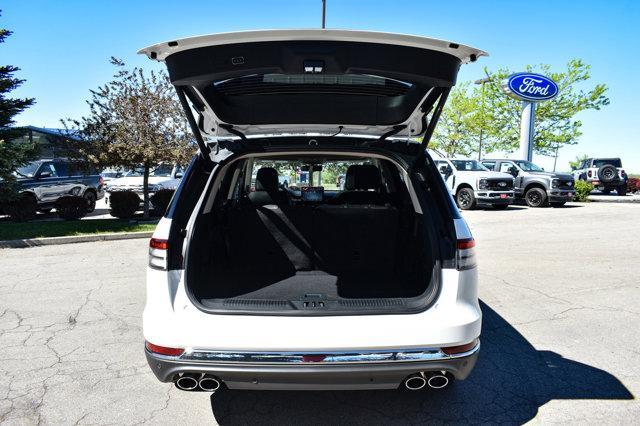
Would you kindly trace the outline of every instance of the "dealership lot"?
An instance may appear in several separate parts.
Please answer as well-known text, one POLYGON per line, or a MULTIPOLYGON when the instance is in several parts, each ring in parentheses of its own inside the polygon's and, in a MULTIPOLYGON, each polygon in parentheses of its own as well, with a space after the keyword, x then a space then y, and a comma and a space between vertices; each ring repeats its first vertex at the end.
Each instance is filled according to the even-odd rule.
POLYGON ((478 242, 480 269, 480 293, 484 314, 483 345, 478 365, 470 378, 443 391, 406 392, 396 391, 360 392, 253 392, 187 393, 158 382, 147 367, 142 350, 141 315, 144 303, 144 273, 147 240, 112 241, 0 251, 0 424, 109 424, 164 423, 209 424, 214 420, 222 424, 396 423, 449 422, 580 422, 631 423, 640 415, 640 403, 633 398, 640 393, 640 261, 640 204, 593 203, 586 205, 572 204, 565 208, 531 209, 515 205, 504 211, 482 210, 464 213, 478 242))

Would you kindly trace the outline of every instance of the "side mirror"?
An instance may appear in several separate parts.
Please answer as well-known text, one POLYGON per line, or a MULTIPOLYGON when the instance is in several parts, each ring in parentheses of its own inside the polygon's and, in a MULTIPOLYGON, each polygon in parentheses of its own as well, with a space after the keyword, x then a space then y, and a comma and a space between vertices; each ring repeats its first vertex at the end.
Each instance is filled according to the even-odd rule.
POLYGON ((46 178, 51 177, 51 172, 49 171, 42 171, 38 176, 38 178, 46 178))
POLYGON ((450 173, 450 169, 448 165, 442 165, 439 167, 439 171, 441 174, 445 174, 445 175, 450 173))
POLYGON ((182 172, 178 172, 175 174, 175 178, 177 179, 181 179, 183 177, 183 173, 182 172))
POLYGON ((514 166, 512 166, 509 170, 511 174, 515 177, 519 174, 519 170, 514 166))
POLYGON ((542 171, 545 171, 545 168, 542 168, 542 171))

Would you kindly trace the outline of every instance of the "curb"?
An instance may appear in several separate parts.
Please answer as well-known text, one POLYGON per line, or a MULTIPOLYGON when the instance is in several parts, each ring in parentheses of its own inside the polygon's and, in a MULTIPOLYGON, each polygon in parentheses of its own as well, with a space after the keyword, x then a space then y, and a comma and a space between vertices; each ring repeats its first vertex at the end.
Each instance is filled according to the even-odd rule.
POLYGON ((588 199, 590 202, 607 203, 640 203, 640 197, 633 196, 629 198, 614 197, 608 198, 593 198, 589 195, 588 199))
POLYGON ((84 242, 107 241, 146 238, 150 238, 154 232, 134 232, 110 233, 86 235, 75 236, 53 237, 27 239, 9 240, 0 241, 0 249, 5 248, 24 248, 51 245, 78 243, 84 242))

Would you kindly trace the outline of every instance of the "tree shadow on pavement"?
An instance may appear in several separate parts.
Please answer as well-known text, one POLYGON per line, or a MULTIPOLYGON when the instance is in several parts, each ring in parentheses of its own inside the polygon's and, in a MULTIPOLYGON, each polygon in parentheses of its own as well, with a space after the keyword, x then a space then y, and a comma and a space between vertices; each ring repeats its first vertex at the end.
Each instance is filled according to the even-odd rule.
POLYGON ((554 352, 537 350, 514 328, 488 306, 482 302, 483 317, 482 346, 476 367, 468 379, 451 385, 443 390, 426 390, 414 392, 401 390, 379 391, 242 391, 224 390, 211 396, 212 412, 220 425, 261 424, 398 424, 433 422, 442 423, 464 422, 471 423, 523 423, 535 417, 539 407, 552 400, 559 399, 628 400, 634 397, 617 378, 603 370, 565 358, 554 352))

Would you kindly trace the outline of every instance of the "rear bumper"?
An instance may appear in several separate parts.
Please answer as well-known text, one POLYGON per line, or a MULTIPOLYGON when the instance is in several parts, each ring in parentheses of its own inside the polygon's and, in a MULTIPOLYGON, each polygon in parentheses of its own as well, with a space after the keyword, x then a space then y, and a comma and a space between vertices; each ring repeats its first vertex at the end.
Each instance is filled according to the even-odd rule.
MULTIPOLYGON (((474 348, 467 352, 456 355, 448 355, 433 349, 425 350, 424 355, 413 360, 405 360, 397 359, 380 361, 358 362, 345 361, 339 362, 238 362, 206 361, 164 356, 150 352, 145 349, 147 360, 156 377, 163 382, 172 382, 180 373, 206 373, 218 377, 229 389, 276 390, 348 390, 371 389, 396 389, 406 377, 417 372, 434 371, 446 371, 459 380, 463 380, 470 374, 477 360, 480 346, 479 342, 474 348)), ((246 358, 246 353, 226 354, 228 356, 246 358)), ((409 353, 417 353, 414 348, 409 353)))

